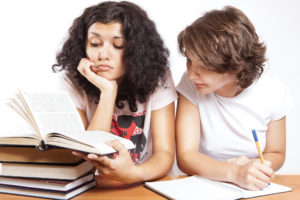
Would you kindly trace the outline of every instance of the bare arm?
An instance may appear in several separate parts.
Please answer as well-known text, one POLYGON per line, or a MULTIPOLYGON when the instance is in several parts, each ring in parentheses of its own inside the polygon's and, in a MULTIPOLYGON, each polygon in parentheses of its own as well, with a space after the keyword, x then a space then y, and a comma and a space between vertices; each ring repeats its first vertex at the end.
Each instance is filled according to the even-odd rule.
POLYGON ((151 125, 153 142, 153 153, 150 159, 144 163, 138 166, 140 181, 144 181, 152 179, 156 179, 161 177, 168 173, 172 166, 174 159, 175 127, 175 119, 174 102, 162 108, 154 111, 152 111, 151 121, 151 125))
POLYGON ((100 101, 91 120, 92 121, 88 124, 86 116, 82 110, 79 110, 79 112, 85 127, 88 130, 100 130, 109 132, 111 128, 111 123, 113 114, 114 106, 117 94, 117 89, 118 87, 116 81, 108 80, 102 77, 95 74, 91 69, 94 64, 86 58, 82 58, 80 62, 77 69, 84 76, 101 91, 100 101))
POLYGON ((94 154, 90 154, 86 155, 79 152, 74 152, 75 154, 88 160, 98 169, 101 176, 101 186, 114 186, 118 185, 136 183, 159 178, 167 174, 172 166, 174 159, 175 125, 174 102, 162 108, 151 112, 151 124, 153 144, 153 152, 151 158, 145 162, 139 165, 134 165, 126 148, 118 141, 113 141, 110 145, 117 151, 119 156, 115 159, 111 159, 106 156, 98 156, 94 154))
POLYGON ((271 162, 271 166, 275 172, 277 170, 283 165, 285 159, 286 147, 286 116, 281 119, 276 121, 271 121, 269 124, 267 134, 266 142, 266 146, 263 155, 265 160, 267 160, 271 162))
POLYGON ((215 160, 205 155, 200 153, 198 149, 200 142, 200 117, 198 107, 193 104, 183 96, 179 94, 177 109, 176 118, 176 139, 177 161, 180 169, 184 172, 188 174, 195 174, 212 179, 222 181, 227 181, 231 180, 230 167, 232 167, 231 164, 215 160))
POLYGON ((100 130, 110 132, 112 119, 114 108, 115 101, 116 97, 116 93, 108 93, 110 94, 105 93, 101 93, 101 95, 100 100, 92 119, 87 129, 88 130, 100 130))
POLYGON ((265 188, 273 175, 273 171, 268 165, 263 165, 256 161, 252 161, 245 157, 246 162, 239 163, 237 162, 222 162, 209 157, 199 152, 198 150, 201 138, 200 137, 200 117, 198 107, 194 105, 186 98, 179 94, 176 119, 176 141, 177 159, 179 167, 182 171, 188 174, 196 174, 211 179, 221 181, 231 182, 248 189, 255 190, 265 188))

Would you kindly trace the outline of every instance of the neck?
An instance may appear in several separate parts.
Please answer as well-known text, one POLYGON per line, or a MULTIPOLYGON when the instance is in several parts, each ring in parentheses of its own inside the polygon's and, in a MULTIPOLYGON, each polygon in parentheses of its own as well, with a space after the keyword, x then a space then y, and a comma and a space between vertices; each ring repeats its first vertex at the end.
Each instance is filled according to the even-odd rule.
POLYGON ((240 86, 235 84, 236 83, 231 83, 216 91, 214 92, 220 96, 227 97, 227 98, 231 98, 236 96, 242 92, 243 90, 240 86))

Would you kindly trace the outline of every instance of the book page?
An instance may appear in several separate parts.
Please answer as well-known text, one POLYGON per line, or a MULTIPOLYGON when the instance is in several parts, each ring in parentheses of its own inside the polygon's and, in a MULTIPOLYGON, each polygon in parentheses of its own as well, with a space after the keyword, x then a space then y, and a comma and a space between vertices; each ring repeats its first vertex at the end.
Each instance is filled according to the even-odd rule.
POLYGON ((64 92, 55 92, 57 93, 51 92, 52 93, 46 92, 33 92, 23 91, 23 95, 34 118, 44 139, 46 134, 55 132, 59 133, 70 132, 79 132, 84 130, 83 124, 77 110, 68 94, 64 92))
POLYGON ((34 121, 28 114, 24 108, 21 102, 17 100, 19 99, 16 97, 17 98, 13 98, 9 99, 7 103, 5 104, 7 105, 12 109, 20 116, 35 130, 36 126, 34 121))
POLYGON ((273 194, 284 192, 291 191, 291 188, 281 185, 274 183, 272 183, 262 190, 253 191, 241 188, 235 185, 228 183, 221 183, 228 187, 241 191, 243 194, 243 198, 249 198, 261 196, 273 194))
POLYGON ((46 141, 47 144, 57 145, 63 147, 74 149, 81 151, 94 153, 102 155, 116 152, 112 147, 106 144, 105 143, 105 142, 115 140, 119 140, 127 149, 131 149, 135 148, 135 145, 130 140, 114 135, 114 134, 102 131, 84 131, 82 132, 77 132, 79 133, 74 132, 70 133, 66 132, 62 135, 57 133, 54 133, 50 134, 46 141))
POLYGON ((39 140, 38 137, 32 127, 20 116, 16 114, 16 112, 5 104, 6 100, 2 100, 0 106, 0 119, 2 123, 1 122, 0 131, 1 131, 0 138, 0 145, 36 145, 39 140))
POLYGON ((191 199, 199 199, 220 200, 228 200, 237 199, 241 198, 241 194, 237 191, 227 189, 214 184, 206 179, 199 178, 196 176, 190 176, 190 177, 172 180, 168 181, 148 182, 145 183, 145 186, 169 198, 174 199, 182 200, 191 199))
POLYGON ((7 101, 3 101, 5 100, 1 101, 0 110, 0 119, 2 123, 0 128, 1 130, 0 139, 1 141, 1 138, 14 137, 21 137, 19 136, 26 137, 36 137, 36 135, 34 132, 33 128, 28 124, 26 120, 23 120, 25 119, 18 115, 17 116, 15 111, 5 104, 7 101))

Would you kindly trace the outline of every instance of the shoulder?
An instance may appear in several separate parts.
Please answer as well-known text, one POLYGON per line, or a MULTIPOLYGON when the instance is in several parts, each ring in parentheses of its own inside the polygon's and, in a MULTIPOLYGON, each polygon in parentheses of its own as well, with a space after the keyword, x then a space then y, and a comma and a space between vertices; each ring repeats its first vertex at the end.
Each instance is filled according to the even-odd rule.
POLYGON ((85 106, 85 105, 89 100, 84 90, 80 88, 76 81, 72 80, 71 75, 64 71, 58 73, 59 87, 62 90, 67 92, 74 102, 77 108, 83 109, 85 106))
POLYGON ((198 91, 193 82, 189 80, 187 70, 182 76, 180 81, 176 88, 178 92, 190 101, 195 105, 197 105, 201 95, 198 91))
POLYGON ((286 93, 286 89, 283 83, 278 79, 274 77, 267 75, 266 75, 258 79, 254 84, 254 90, 257 90, 266 95, 282 95, 286 93))
POLYGON ((169 69, 166 73, 166 77, 165 82, 164 84, 159 84, 159 85, 155 91, 150 97, 149 100, 151 103, 152 110, 155 110, 165 106, 173 102, 177 99, 177 94, 173 79, 172 74, 170 70, 169 69))
POLYGON ((272 114, 271 118, 272 120, 276 120, 281 118, 287 114, 292 108, 293 106, 293 102, 291 97, 287 89, 283 83, 283 82, 278 79, 274 77, 269 76, 265 76, 261 78, 254 84, 253 91, 251 91, 255 94, 254 97, 258 99, 260 103, 264 105, 265 109, 269 110, 272 114))
POLYGON ((83 95, 84 91, 85 90, 80 89, 80 87, 78 83, 73 79, 71 78, 72 76, 68 72, 64 71, 58 73, 58 78, 59 82, 58 83, 61 89, 66 91, 74 93, 79 96, 83 95))

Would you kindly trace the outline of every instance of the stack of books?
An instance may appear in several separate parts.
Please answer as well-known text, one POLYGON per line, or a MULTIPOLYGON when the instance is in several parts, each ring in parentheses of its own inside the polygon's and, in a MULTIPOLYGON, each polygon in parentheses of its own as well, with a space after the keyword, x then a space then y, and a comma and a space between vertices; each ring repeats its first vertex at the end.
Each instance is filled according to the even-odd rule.
POLYGON ((15 122, 14 126, 26 125, 30 130, 19 131, 9 130, 0 132, 0 192, 14 194, 25 195, 55 199, 68 199, 85 191, 90 188, 94 187, 96 183, 93 172, 93 167, 90 163, 72 155, 71 151, 74 150, 101 155, 106 155, 117 152, 112 147, 106 144, 107 141, 118 140, 128 149, 132 149, 136 146, 129 140, 104 131, 86 131, 77 110, 70 97, 65 92, 37 92, 23 91, 19 90, 6 104, 16 113, 14 122, 19 120, 20 124, 15 122))
POLYGON ((0 192, 3 193, 22 195, 55 199, 69 199, 87 190, 96 186, 93 167, 90 163, 71 154, 71 150, 57 148, 48 150, 44 152, 40 152, 35 149, 36 148, 24 147, 0 146, 0 192))

